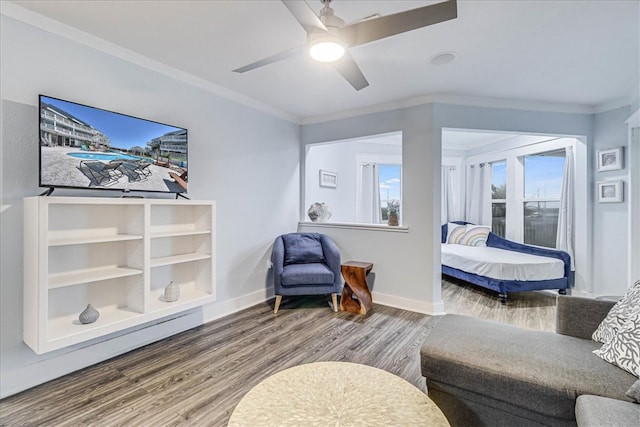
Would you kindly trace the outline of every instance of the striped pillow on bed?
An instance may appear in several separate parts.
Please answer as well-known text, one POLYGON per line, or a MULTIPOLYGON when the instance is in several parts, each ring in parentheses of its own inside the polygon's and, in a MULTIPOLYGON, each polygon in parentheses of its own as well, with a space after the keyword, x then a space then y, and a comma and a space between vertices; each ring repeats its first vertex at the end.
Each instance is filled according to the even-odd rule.
POLYGON ((450 233, 448 243, 470 246, 486 246, 486 242, 491 228, 487 226, 475 225, 470 225, 457 227, 450 233))

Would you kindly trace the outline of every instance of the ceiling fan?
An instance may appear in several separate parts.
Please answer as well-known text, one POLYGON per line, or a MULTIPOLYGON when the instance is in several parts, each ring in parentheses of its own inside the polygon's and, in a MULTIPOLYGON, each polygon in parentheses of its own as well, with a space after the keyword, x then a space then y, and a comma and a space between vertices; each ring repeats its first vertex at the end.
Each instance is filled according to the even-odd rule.
POLYGON ((330 62, 343 77, 358 91, 370 85, 353 58, 347 49, 398 34, 456 18, 457 14, 457 0, 450 0, 390 15, 361 20, 354 23, 348 24, 334 14, 333 10, 330 6, 331 0, 320 0, 323 6, 318 17, 306 1, 294 0, 280 0, 301 25, 307 33, 308 43, 276 54, 236 69, 232 72, 243 73, 308 51, 311 57, 321 62, 330 62))

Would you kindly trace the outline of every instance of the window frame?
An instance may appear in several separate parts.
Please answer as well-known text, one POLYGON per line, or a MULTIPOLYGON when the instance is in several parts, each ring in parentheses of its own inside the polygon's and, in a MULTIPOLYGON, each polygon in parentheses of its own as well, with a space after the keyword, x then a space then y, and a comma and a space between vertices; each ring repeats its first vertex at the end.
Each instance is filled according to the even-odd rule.
MULTIPOLYGON (((506 159, 507 179, 505 226, 505 238, 520 243, 524 243, 524 156, 532 155, 559 150, 570 146, 576 149, 577 143, 576 138, 571 136, 554 136, 545 141, 526 144, 492 152, 470 155, 465 160, 465 164, 490 163, 498 162, 506 159)), ((492 199, 492 204, 497 201, 500 199, 492 199)))

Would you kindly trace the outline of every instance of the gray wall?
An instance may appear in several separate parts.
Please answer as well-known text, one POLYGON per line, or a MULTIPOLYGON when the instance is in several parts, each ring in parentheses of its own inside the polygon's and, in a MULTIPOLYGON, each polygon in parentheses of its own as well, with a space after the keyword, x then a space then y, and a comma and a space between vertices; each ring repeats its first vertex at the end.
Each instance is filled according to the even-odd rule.
MULTIPOLYGON (((295 230, 299 207, 299 126, 251 109, 176 80, 37 29, 3 16, 1 46, 2 129, 1 298, 1 356, 1 397, 21 390, 247 306, 266 299, 267 261, 274 236, 295 230), (97 340, 37 357, 22 341, 22 226, 22 197, 38 195, 43 190, 38 188, 38 93, 189 128, 189 197, 217 200, 217 302, 161 325, 146 325, 109 341, 97 340)), ((56 190, 54 195, 114 196, 114 193, 56 190)))
MULTIPOLYGON (((576 177, 588 188, 586 222, 585 227, 577 228, 589 250, 585 263, 593 266, 580 277, 575 290, 580 295, 622 294, 626 288, 626 231, 627 211, 624 203, 611 207, 599 205, 594 207, 593 194, 595 174, 592 161, 597 146, 626 146, 626 120, 631 113, 628 107, 598 114, 560 113, 438 104, 431 104, 322 123, 302 126, 302 145, 371 134, 401 130, 403 134, 404 225, 410 227, 407 234, 351 229, 319 228, 324 232, 333 236, 347 257, 375 262, 376 291, 407 301, 417 300, 419 307, 436 312, 442 308, 440 292, 440 191, 441 138, 442 128, 456 128, 574 136, 586 141, 589 166, 585 177, 576 177), (611 223, 620 228, 613 233, 604 231, 611 223)), ((308 230, 309 226, 301 225, 299 229, 308 230)))
POLYGON ((596 172, 596 151, 619 147, 628 148, 628 132, 627 127, 622 125, 630 116, 632 112, 629 107, 625 107, 601 113, 596 115, 594 121, 594 141, 592 153, 594 177, 593 182, 594 188, 592 193, 596 194, 595 182, 620 179, 624 180, 624 203, 594 203, 593 219, 594 223, 593 245, 594 249, 592 292, 600 294, 622 295, 630 284, 627 280, 628 249, 626 243, 629 235, 628 224, 628 211, 629 207, 628 198, 628 165, 624 164, 623 170, 596 172))

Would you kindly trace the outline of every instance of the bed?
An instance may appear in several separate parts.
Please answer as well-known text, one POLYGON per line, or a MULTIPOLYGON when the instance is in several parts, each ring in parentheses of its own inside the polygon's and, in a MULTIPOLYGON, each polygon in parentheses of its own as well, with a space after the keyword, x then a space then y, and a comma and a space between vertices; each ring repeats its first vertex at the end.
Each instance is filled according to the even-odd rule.
MULTIPOLYGON (((522 244, 505 239, 488 231, 488 227, 480 227, 464 222, 458 221, 442 225, 442 248, 441 257, 443 274, 498 292, 501 303, 505 304, 509 292, 554 289, 558 289, 559 293, 565 294, 571 283, 571 264, 569 254, 563 251, 522 244), (449 243, 457 239, 450 233, 449 224, 470 226, 477 229, 486 228, 485 234, 477 233, 462 244, 449 243)), ((451 226, 454 232, 462 230, 451 226)))

